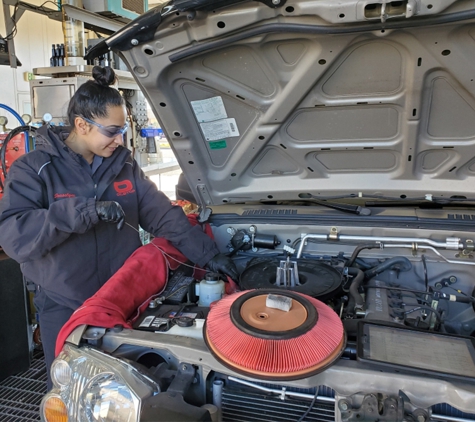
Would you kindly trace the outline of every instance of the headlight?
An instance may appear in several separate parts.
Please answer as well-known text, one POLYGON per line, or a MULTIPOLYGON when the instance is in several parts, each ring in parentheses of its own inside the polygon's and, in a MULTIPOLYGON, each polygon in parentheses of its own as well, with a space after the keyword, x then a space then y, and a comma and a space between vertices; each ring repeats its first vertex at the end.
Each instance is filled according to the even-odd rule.
POLYGON ((52 381, 56 386, 60 387, 64 387, 68 386, 71 381, 72 372, 70 367, 68 363, 64 360, 60 359, 56 359, 52 364, 50 374, 51 372, 52 381))
POLYGON ((138 404, 137 399, 128 387, 124 384, 122 380, 113 374, 100 374, 92 379, 87 385, 81 397, 81 402, 89 421, 106 421, 127 422, 135 419, 135 410, 138 404))
POLYGON ((89 347, 80 348, 67 344, 52 365, 51 370, 51 377, 54 387, 43 399, 41 405, 41 420, 47 422, 65 421, 90 422, 103 421, 130 422, 139 420, 142 400, 160 392, 158 385, 126 362, 89 347))

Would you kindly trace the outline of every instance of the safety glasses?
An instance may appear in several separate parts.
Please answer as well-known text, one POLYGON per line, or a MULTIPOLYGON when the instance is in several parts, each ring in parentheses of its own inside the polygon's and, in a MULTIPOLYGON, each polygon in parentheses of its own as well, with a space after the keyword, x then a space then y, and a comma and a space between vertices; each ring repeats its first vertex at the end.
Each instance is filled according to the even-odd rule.
POLYGON ((123 135, 127 130, 129 126, 127 121, 123 127, 119 127, 114 125, 108 126, 104 126, 94 121, 81 116, 85 121, 97 127, 99 132, 103 135, 109 138, 113 138, 119 135, 119 134, 123 135))

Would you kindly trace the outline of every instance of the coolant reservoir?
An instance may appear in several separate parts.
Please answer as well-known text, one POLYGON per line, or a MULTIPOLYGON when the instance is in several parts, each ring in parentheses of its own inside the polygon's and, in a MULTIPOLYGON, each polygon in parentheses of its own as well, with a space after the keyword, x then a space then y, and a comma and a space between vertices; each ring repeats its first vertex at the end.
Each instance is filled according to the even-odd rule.
MULTIPOLYGON (((83 65, 86 63, 83 58, 84 54, 84 23, 81 21, 73 19, 68 17, 63 10, 63 32, 65 44, 66 66, 83 65)), ((71 5, 83 9, 83 4, 82 0, 61 0, 61 5, 71 5)))
POLYGON ((209 307, 211 303, 220 299, 221 299, 224 294, 225 290, 224 282, 219 278, 219 274, 213 273, 209 273, 204 277, 206 278, 196 285, 196 293, 199 297, 198 306, 209 307))

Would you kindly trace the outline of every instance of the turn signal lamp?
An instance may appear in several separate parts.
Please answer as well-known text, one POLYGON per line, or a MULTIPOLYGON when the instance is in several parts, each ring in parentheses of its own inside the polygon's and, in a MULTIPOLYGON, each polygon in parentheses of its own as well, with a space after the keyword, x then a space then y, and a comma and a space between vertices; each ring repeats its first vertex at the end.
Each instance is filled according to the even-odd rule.
POLYGON ((43 414, 45 422, 68 422, 68 414, 67 409, 65 404, 60 397, 56 396, 50 396, 45 400, 43 408, 43 414))

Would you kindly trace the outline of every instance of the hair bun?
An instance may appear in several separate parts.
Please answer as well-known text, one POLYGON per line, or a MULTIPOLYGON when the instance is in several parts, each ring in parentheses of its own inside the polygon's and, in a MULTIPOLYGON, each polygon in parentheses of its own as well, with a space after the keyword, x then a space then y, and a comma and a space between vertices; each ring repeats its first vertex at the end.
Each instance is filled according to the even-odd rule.
POLYGON ((109 86, 115 83, 116 77, 114 70, 110 67, 93 66, 92 75, 95 81, 100 85, 105 86, 109 86))

